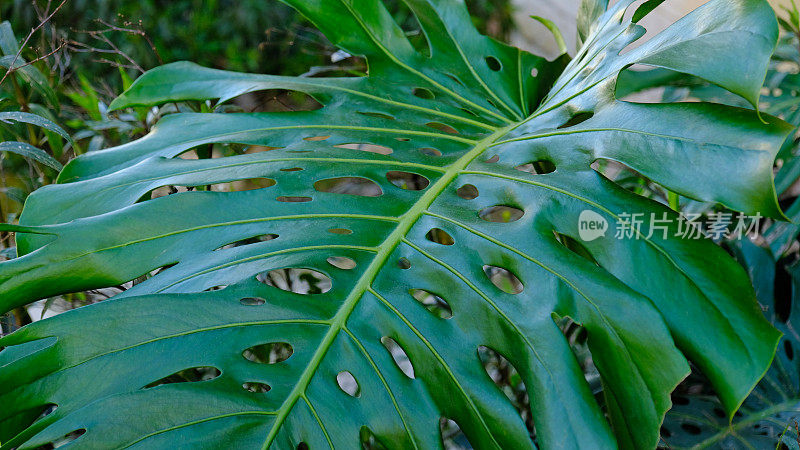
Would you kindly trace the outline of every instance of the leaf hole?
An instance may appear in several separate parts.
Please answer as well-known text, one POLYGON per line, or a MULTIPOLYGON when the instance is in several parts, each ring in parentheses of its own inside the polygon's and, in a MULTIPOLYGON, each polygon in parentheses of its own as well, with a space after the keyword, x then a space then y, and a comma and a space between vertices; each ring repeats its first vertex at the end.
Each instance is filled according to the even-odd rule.
POLYGON ((445 75, 457 84, 463 87, 464 87, 464 83, 458 78, 454 75, 447 73, 445 75))
POLYGON ((501 267, 489 265, 484 265, 483 268, 484 272, 491 282, 500 290, 509 294, 518 294, 522 292, 525 286, 522 283, 513 273, 506 269, 501 267))
POLYGON ((684 422, 680 425, 681 429, 682 429, 689 434, 694 435, 699 435, 703 432, 702 431, 700 427, 694 424, 684 422))
POLYGON ((442 245, 448 245, 446 246, 454 245, 455 241, 451 235, 445 231, 439 228, 433 228, 426 233, 426 239, 432 242, 442 245))
POLYGON ((305 169, 298 167, 293 167, 291 168, 286 168, 280 169, 280 171, 285 172, 290 172, 301 171, 305 169))
POLYGON ((531 76, 535 78, 538 77, 539 73, 538 68, 536 68, 534 67, 531 71, 531 76))
POLYGON ((785 339, 784 340, 784 351, 786 355, 789 360, 793 360, 794 353, 792 344, 789 340, 785 339))
POLYGON ((583 112, 578 112, 572 115, 570 119, 557 128, 559 129, 563 129, 572 127, 582 123, 592 118, 594 113, 590 111, 581 111, 583 112))
POLYGON ((242 384, 242 388, 247 391, 253 393, 265 393, 271 390, 271 386, 267 384, 259 382, 246 382, 242 384))
POLYGON ((532 413, 530 407, 530 398, 528 394, 527 389, 514 365, 509 362, 503 355, 489 347, 481 345, 477 348, 477 353, 479 360, 487 374, 500 391, 504 394, 523 420, 530 435, 534 434, 534 426, 532 413))
POLYGON ((467 441, 465 444, 466 436, 463 432, 458 423, 453 420, 446 417, 441 417, 439 420, 439 427, 440 433, 444 447, 442 448, 455 450, 456 449, 475 448, 467 441))
POLYGON ((499 155, 494 155, 486 160, 485 159, 485 163, 496 163, 500 160, 499 155))
POLYGON ((458 108, 462 111, 466 113, 471 116, 476 117, 480 117, 478 114, 471 110, 466 108, 458 108))
POLYGON ((387 350, 397 366, 403 373, 406 376, 411 379, 415 379, 415 374, 413 366, 405 351, 402 348, 395 340, 387 336, 381 337, 381 343, 387 350))
POLYGON ((293 353, 293 347, 289 344, 285 342, 270 342, 249 347, 242 352, 242 356, 249 361, 259 364, 276 364, 287 360, 293 353))
POLYGON ((209 292, 222 290, 228 287, 228 285, 217 285, 204 289, 204 292, 209 292))
POLYGON ((420 151, 423 155, 430 156, 439 157, 437 156, 442 156, 442 152, 437 149, 428 147, 424 148, 421 148, 420 151))
POLYGON ((414 173, 402 171, 390 171, 386 173, 386 178, 394 185, 402 189, 407 190, 419 191, 429 187, 430 182, 427 178, 421 175, 414 173))
POLYGON ((368 143, 348 143, 344 144, 333 145, 336 148, 340 148, 345 149, 362 151, 384 155, 389 155, 393 153, 393 149, 385 146, 368 143))
POLYGON ((309 450, 309 446, 308 444, 304 442, 301 442, 297 445, 296 450, 309 450))
POLYGON ((353 231, 349 229, 343 228, 331 228, 327 230, 330 233, 340 235, 349 235, 353 233, 353 231))
POLYGON ((502 69, 502 65, 498 59, 496 57, 492 56, 487 56, 486 58, 485 56, 485 61, 490 70, 497 72, 501 70, 502 69))
POLYGON ((447 302, 442 298, 426 290, 420 289, 410 289, 409 292, 413 298, 430 312, 442 319, 450 319, 453 315, 452 310, 448 302, 447 302))
POLYGON ((220 370, 212 366, 201 366, 184 369, 160 379, 146 385, 142 389, 147 389, 166 384, 189 383, 207 381, 219 377, 221 374, 220 370))
POLYGON ((221 246, 214 250, 215 251, 228 249, 246 245, 249 245, 272 240, 276 239, 280 236, 276 234, 263 234, 255 236, 235 241, 221 246))
POLYGON ((529 163, 517 166, 516 169, 520 171, 527 172, 533 174, 546 174, 554 172, 556 168, 555 164, 551 161, 546 159, 541 159, 529 163))
POLYGON ((407 258, 403 257, 402 257, 398 259, 397 264, 400 269, 406 270, 411 268, 411 263, 407 258))
POLYGON ((316 181, 313 186, 317 191, 322 192, 351 195, 365 197, 377 197, 383 194, 381 187, 375 182, 369 179, 361 177, 338 177, 316 181))
POLYGON ((59 448, 71 444, 81 436, 85 434, 87 430, 85 429, 79 429, 66 434, 60 438, 49 443, 49 444, 38 447, 36 449, 59 448))
POLYGON ((355 268, 357 264, 353 259, 347 257, 337 256, 327 257, 327 262, 333 266, 340 269, 345 270, 351 270, 355 268))
POLYGON ((489 222, 506 223, 514 222, 520 219, 524 215, 524 211, 518 208, 505 205, 496 205, 482 209, 479 213, 479 217, 484 220, 489 222))
POLYGON ((300 203, 305 202, 309 202, 313 200, 311 197, 305 196, 279 196, 276 200, 280 202, 296 202, 300 203))
POLYGON ((472 200, 478 197, 479 193, 477 187, 471 184, 465 184, 457 189, 456 192, 459 197, 466 200, 472 200))
POLYGON ((282 290, 299 294, 310 295, 326 293, 332 288, 332 282, 330 277, 318 271, 306 268, 282 268, 260 273, 256 277, 257 281, 278 288, 282 290))
POLYGON ((425 125, 438 131, 450 134, 459 134, 459 132, 453 127, 449 125, 439 122, 429 122, 425 125))
POLYGON ((262 305, 266 303, 266 300, 262 298, 258 297, 246 297, 239 300, 240 304, 244 305, 245 306, 258 306, 262 305))
POLYGON ((308 141, 323 141, 328 139, 329 137, 330 139, 330 135, 326 135, 322 136, 312 136, 303 138, 303 140, 308 141))
POLYGON ((715 414, 718 418, 722 418, 723 419, 727 417, 726 413, 720 408, 718 407, 714 407, 713 410, 714 416, 715 414))
POLYGON ((387 450, 387 448, 381 443, 370 429, 366 426, 361 426, 359 433, 359 437, 361 445, 361 450, 387 450))
POLYGON ((382 113, 376 112, 362 112, 360 111, 356 113, 366 116, 380 119, 391 120, 396 120, 396 118, 390 115, 382 113))
POLYGON ((425 88, 417 87, 419 88, 414 88, 413 93, 413 95, 419 98, 425 99, 428 100, 432 100, 436 97, 435 96, 432 91, 429 90, 425 88))
POLYGON ((357 398, 361 396, 361 391, 360 386, 357 381, 355 377, 348 371, 342 371, 337 374, 336 379, 338 385, 341 390, 347 394, 352 397, 357 398))

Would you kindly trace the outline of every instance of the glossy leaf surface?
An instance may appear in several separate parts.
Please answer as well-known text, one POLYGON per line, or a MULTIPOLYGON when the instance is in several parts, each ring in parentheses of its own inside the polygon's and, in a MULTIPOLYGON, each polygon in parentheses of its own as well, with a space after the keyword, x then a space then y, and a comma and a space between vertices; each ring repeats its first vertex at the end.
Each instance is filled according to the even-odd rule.
POLYGON ((708 375, 731 415, 770 363, 779 334, 759 314, 752 288, 743 270, 711 241, 675 238, 675 220, 666 234, 645 228, 627 240, 613 237, 617 222, 629 212, 677 218, 669 208, 624 190, 590 168, 597 159, 617 160, 679 194, 765 215, 780 216, 772 182, 772 161, 790 128, 779 120, 744 109, 704 103, 640 104, 617 101, 613 91, 620 71, 637 62, 700 76, 752 101, 760 87, 777 34, 774 14, 764 0, 713 0, 643 46, 627 49, 644 31, 623 16, 632 0, 619 1, 597 19, 575 59, 549 62, 477 34, 461 1, 406 0, 425 32, 429 49, 414 48, 379 0, 289 1, 345 51, 367 57, 370 76, 359 78, 295 78, 230 73, 178 62, 145 73, 111 107, 234 97, 255 90, 285 89, 313 95, 322 109, 284 113, 176 114, 163 118, 148 136, 124 146, 83 155, 66 165, 57 183, 31 195, 16 230, 20 258, 0 264, 0 305, 5 310, 56 294, 119 284, 153 274, 112 300, 27 326, 0 341, 0 400, 0 436, 5 447, 34 448, 72 434, 80 448, 201 446, 247 448, 357 448, 365 435, 388 448, 441 448, 440 420, 455 421, 474 448, 533 448, 535 444, 516 410, 487 374, 477 354, 480 346, 492 349, 513 364, 528 389, 537 442, 541 447, 653 448, 674 387, 689 373, 688 357, 708 375), (555 319, 569 316, 588 330, 590 352, 603 380, 603 407, 596 400, 555 319), (267 187, 228 193, 197 189, 148 200, 150 192, 162 186, 200 186, 263 178, 267 187), (608 233, 574 252, 561 237, 579 238, 579 215, 588 209, 609 223, 608 233), (248 154, 199 160, 180 156, 213 142, 250 145, 248 154), (301 270, 302 290, 275 282, 271 272, 288 268, 301 270), (205 381, 159 384, 201 370, 217 369, 221 375, 205 381), (384 344, 393 339, 414 368, 411 378, 384 344), (356 191, 337 190, 341 178, 361 180, 356 191), (49 404, 59 407, 31 425, 49 404))

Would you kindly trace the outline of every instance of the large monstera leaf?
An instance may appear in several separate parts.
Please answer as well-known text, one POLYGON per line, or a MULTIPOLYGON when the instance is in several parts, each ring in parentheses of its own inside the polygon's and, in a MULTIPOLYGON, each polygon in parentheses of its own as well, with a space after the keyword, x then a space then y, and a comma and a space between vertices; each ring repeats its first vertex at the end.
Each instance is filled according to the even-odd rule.
POLYGON ((627 48, 645 32, 625 15, 633 0, 584 8, 598 19, 582 31, 585 44, 576 56, 550 62, 478 35, 460 0, 406 0, 426 34, 427 48, 414 48, 379 0, 289 0, 343 50, 367 58, 370 75, 356 78, 291 78, 230 73, 177 62, 144 74, 113 106, 149 105, 173 101, 227 99, 255 90, 286 89, 309 94, 325 106, 318 110, 282 113, 176 114, 164 117, 150 134, 130 144, 81 156, 63 168, 59 182, 32 194, 16 227, 20 257, 0 265, 0 302, 5 310, 57 294, 114 285, 152 275, 110 300, 29 325, 0 341, 0 436, 5 448, 34 448, 70 435, 79 448, 147 447, 258 448, 441 448, 440 420, 453 420, 474 448, 533 448, 535 444, 520 415, 485 371, 477 349, 490 348, 514 366, 528 391, 537 444, 543 447, 653 448, 674 387, 689 373, 688 357, 710 378, 728 414, 733 413, 769 366, 779 334, 760 314, 746 273, 711 241, 675 238, 675 220, 666 234, 644 228, 629 239, 614 239, 615 224, 629 212, 677 219, 674 211, 618 187, 590 167, 598 158, 619 161, 679 194, 779 218, 771 176, 773 157, 791 128, 779 120, 744 109, 705 103, 635 104, 614 98, 618 73, 633 64, 645 64, 699 76, 755 103, 778 34, 774 14, 764 0, 713 0, 639 48, 627 48), (556 321, 568 317, 583 326, 604 390, 598 403, 556 321), (161 186, 201 186, 258 178, 266 188, 229 192, 189 191, 152 199, 148 193, 161 186), (578 216, 588 209, 609 223, 606 235, 579 246, 578 216), (202 159, 178 157, 213 142, 250 145, 248 154, 202 159), (269 275, 291 267, 305 289, 291 289, 269 275), (189 369, 214 377, 207 381, 166 383, 189 369))

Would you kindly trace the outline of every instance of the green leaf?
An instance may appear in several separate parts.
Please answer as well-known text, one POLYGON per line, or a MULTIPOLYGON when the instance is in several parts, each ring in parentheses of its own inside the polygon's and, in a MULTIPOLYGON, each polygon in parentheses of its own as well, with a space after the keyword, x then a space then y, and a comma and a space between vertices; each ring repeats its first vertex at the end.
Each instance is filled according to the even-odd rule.
POLYGON ((618 101, 613 92, 620 72, 633 64, 648 63, 703 77, 737 94, 761 87, 750 71, 767 64, 775 41, 775 18, 766 1, 712 1, 640 48, 623 52, 644 30, 622 17, 631 0, 618 2, 600 17, 575 59, 548 61, 477 34, 461 1, 407 0, 425 33, 430 52, 415 49, 380 1, 292 0, 292 4, 345 51, 367 57, 369 77, 295 78, 230 73, 185 63, 168 64, 142 75, 111 107, 121 108, 187 100, 228 99, 255 90, 284 89, 308 94, 324 106, 318 110, 275 113, 177 114, 167 115, 141 140, 80 156, 64 167, 57 184, 39 189, 27 199, 16 238, 20 257, 0 264, 0 309, 7 310, 40 298, 139 281, 110 300, 37 322, 0 340, 0 405, 0 439, 7 448, 34 448, 85 430, 75 443, 80 447, 191 446, 250 448, 354 448, 371 436, 385 448, 441 448, 440 421, 453 420, 474 448, 653 448, 674 387, 689 373, 689 359, 708 376, 731 415, 768 368, 779 335, 758 312, 753 289, 742 268, 710 240, 678 239, 676 212, 624 189, 591 169, 596 160, 616 160, 684 197, 719 202, 740 210, 781 218, 772 180, 772 162, 792 126, 769 116, 763 124, 752 110, 706 103, 640 104, 618 101), (535 443, 513 404, 492 381, 477 356, 482 345, 507 358, 526 387, 535 428, 535 443), (598 403, 557 322, 568 316, 586 329, 588 350, 603 382, 602 402, 598 403), (646 224, 628 240, 613 237, 628 213, 671 218, 665 234, 646 224), (588 211, 608 223, 606 236, 581 242, 578 218, 588 211), (197 159, 214 144, 245 144, 246 154, 197 159), (713 48, 714 58, 684 60, 670 50, 677 45, 690 52, 713 48), (399 348, 413 367, 413 379, 394 361, 399 348), (718 46, 717 34, 737 40, 736 48, 718 46), (215 379, 165 383, 219 372, 215 379), (154 190, 182 192, 150 199, 154 190), (48 404, 59 407, 34 423, 48 404))
POLYGON ((783 272, 776 281, 776 260, 768 250, 757 246, 748 240, 743 240, 737 248, 737 254, 753 280, 765 315, 784 335, 779 344, 775 359, 764 378, 745 401, 730 423, 724 411, 724 407, 718 399, 706 392, 696 395, 683 395, 676 398, 674 407, 667 415, 662 431, 662 439, 669 448, 740 448, 775 449, 777 441, 796 446, 799 432, 796 425, 800 418, 800 353, 800 337, 797 333, 800 315, 800 265, 796 264, 785 268, 779 264, 777 268, 783 272), (781 289, 781 293, 775 292, 775 285, 781 289))
POLYGON ((9 21, 3 21, 0 25, 0 52, 3 55, 16 55, 19 51, 19 45, 15 36, 13 30, 9 21))
POLYGON ((61 170, 63 167, 60 162, 44 151, 27 143, 14 141, 7 141, 5 142, 0 142, 0 152, 7 152, 14 153, 46 165, 56 170, 61 170))
POLYGON ((51 121, 41 116, 34 114, 23 112, 12 111, 10 112, 0 112, 0 121, 9 123, 9 121, 13 121, 32 124, 50 131, 56 133, 68 141, 72 141, 72 140, 68 133, 51 121))
POLYGON ((608 10, 609 0, 581 0, 578 12, 577 20, 578 36, 581 42, 586 42, 587 37, 591 34, 592 28, 598 21, 599 17, 608 10))
POLYGON ((59 104, 57 96, 47 79, 37 68, 32 65, 26 65, 26 61, 21 57, 14 55, 8 55, 0 57, 0 67, 7 70, 11 69, 12 63, 16 74, 20 75, 30 85, 33 90, 37 92, 49 103, 51 107, 57 110, 59 109, 59 104))

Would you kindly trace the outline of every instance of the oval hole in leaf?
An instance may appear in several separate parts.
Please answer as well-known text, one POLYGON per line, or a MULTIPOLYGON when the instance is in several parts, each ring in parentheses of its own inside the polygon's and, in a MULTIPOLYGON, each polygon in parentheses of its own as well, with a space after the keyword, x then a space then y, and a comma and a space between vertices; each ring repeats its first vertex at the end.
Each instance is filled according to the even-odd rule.
POLYGON ((318 271, 306 268, 282 268, 260 273, 256 277, 257 281, 290 292, 307 295, 321 294, 330 291, 332 284, 330 277, 318 271))
POLYGON ((327 262, 333 266, 343 270, 350 270, 355 268, 357 264, 353 259, 347 257, 337 256, 327 257, 327 262))
POLYGON ((341 390, 352 397, 356 398, 360 397, 361 393, 360 386, 357 381, 355 377, 348 371, 343 371, 338 373, 336 379, 337 383, 341 390))
POLYGON ((429 122, 425 125, 436 130, 450 134, 459 134, 459 132, 453 127, 449 125, 439 122, 429 122))
POLYGON ((786 355, 789 360, 793 360, 794 354, 792 343, 788 340, 784 339, 784 350, 786 355))
POLYGON ((311 197, 305 196, 279 196, 276 200, 280 202, 298 202, 300 203, 305 202, 309 202, 313 200, 311 197))
POLYGON ((353 233, 353 231, 349 229, 343 228, 331 228, 327 230, 327 231, 333 234, 342 235, 349 235, 353 233))
POLYGON ((529 433, 533 433, 534 428, 533 419, 530 407, 530 398, 528 394, 527 389, 514 365, 509 362, 503 355, 489 347, 482 345, 478 347, 477 353, 480 361, 487 373, 499 390, 503 392, 523 420, 529 433))
POLYGON ((309 450, 309 448, 308 444, 304 442, 301 442, 297 445, 296 450, 309 450))
POLYGON ((215 286, 214 286, 204 289, 204 293, 205 292, 217 291, 222 290, 228 287, 228 285, 217 285, 215 286))
POLYGON ((537 68, 533 68, 531 71, 531 76, 535 78, 536 77, 539 75, 539 72, 537 68))
POLYGON ((266 300, 262 298, 258 297, 246 297, 239 300, 240 304, 244 305, 245 306, 258 306, 262 305, 266 303, 266 300))
POLYGON ((439 421, 439 426, 441 438, 445 449, 455 449, 474 448, 468 440, 459 425, 453 420, 446 417, 441 417, 439 421))
POLYGON ((384 155, 389 155, 393 153, 393 149, 385 146, 368 143, 348 143, 344 144, 333 145, 335 148, 339 148, 346 149, 362 151, 384 155))
POLYGON ((415 378, 415 374, 413 366, 404 350, 402 348, 395 340, 387 336, 381 337, 381 342, 390 354, 396 365, 408 378, 413 379, 415 378))
POLYGON ((402 171, 390 171, 386 173, 386 178, 394 185, 402 189, 417 191, 425 189, 429 186, 430 182, 427 178, 421 175, 414 173, 402 171))
POLYGON ((428 100, 431 100, 435 98, 435 96, 432 91, 429 90, 425 88, 415 88, 413 91, 413 95, 420 98, 428 100))
POLYGON ((428 291, 420 289, 410 289, 409 292, 413 298, 425 307, 425 308, 436 316, 443 319, 450 319, 453 315, 452 310, 449 304, 442 298, 428 291))
POLYGON ((485 159, 485 163, 496 163, 500 160, 499 155, 494 155, 486 160, 485 159))
POLYGON ((520 280, 512 273, 506 269, 500 267, 488 265, 484 265, 483 268, 484 272, 489 279, 496 287, 504 292, 511 294, 518 294, 523 291, 524 287, 520 280))
POLYGON ((562 125, 557 128, 562 129, 569 128, 575 126, 592 118, 594 113, 590 111, 581 111, 583 112, 578 112, 572 115, 570 119, 562 125))
POLYGON ((554 231, 557 240, 569 250, 578 255, 584 258, 593 264, 600 266, 600 265, 585 245, 570 236, 554 231))
POLYGON ((323 192, 367 197, 377 197, 383 194, 381 187, 375 182, 369 179, 361 177, 337 177, 316 181, 313 185, 316 191, 323 192))
POLYGON ((557 169, 554 163, 546 159, 540 159, 529 163, 517 166, 516 169, 521 171, 526 172, 533 174, 546 174, 554 172, 557 169))
POLYGON ((429 230, 425 237, 430 241, 438 244, 445 245, 453 245, 455 242, 452 236, 445 231, 439 228, 433 228, 429 230))
POLYGON ((242 388, 247 391, 253 393, 265 393, 271 390, 271 386, 267 384, 259 382, 246 382, 242 384, 242 388))
POLYGON ((396 118, 390 115, 382 113, 376 112, 363 112, 359 111, 358 114, 359 114, 370 117, 388 120, 396 120, 396 118))
POLYGON ((327 135, 323 136, 315 136, 307 137, 303 138, 303 140, 308 141, 322 141, 327 139, 330 138, 330 135, 327 135))
POLYGON ((452 74, 445 74, 445 75, 457 84, 463 87, 464 86, 463 82, 454 75, 452 74))
POLYGON ((199 382, 206 381, 219 377, 221 373, 218 369, 212 366, 200 366, 181 370, 161 379, 155 381, 144 386, 143 389, 147 389, 166 384, 199 382))
POLYGON ((282 362, 288 359, 293 353, 293 347, 289 344, 285 342, 270 342, 249 347, 242 352, 242 356, 249 361, 260 364, 274 364, 282 362))
POLYGON ((474 117, 480 117, 478 114, 473 111, 466 108, 458 108, 462 111, 474 117))
POLYGON ((237 192, 254 190, 267 188, 276 185, 276 180, 269 178, 251 178, 222 183, 218 183, 205 186, 194 186, 192 190, 199 191, 226 192, 237 192))
POLYGON ((280 169, 280 171, 285 172, 292 172, 301 171, 305 169, 298 167, 292 167, 290 168, 286 168, 280 169))
POLYGON ((361 445, 361 450, 387 450, 387 448, 379 441, 371 430, 366 426, 361 426, 359 433, 359 437, 361 445))
POLYGON ((698 426, 694 424, 684 422, 680 425, 681 429, 682 429, 689 434, 694 435, 698 435, 702 434, 702 429, 698 426))
POLYGON ((421 148, 420 151, 423 154, 427 156, 435 156, 437 157, 442 155, 442 152, 437 149, 428 147, 424 148, 421 148))
POLYGON ((60 438, 54 441, 42 446, 36 447, 37 449, 60 448, 72 443, 81 436, 86 433, 86 429, 79 429, 66 434, 60 438))
POLYGON ((480 218, 488 222, 507 223, 513 222, 519 220, 524 215, 524 211, 518 208, 505 205, 496 205, 482 209, 479 213, 480 218))
POLYGON ((465 184, 457 189, 456 192, 459 197, 463 199, 470 200, 477 198, 479 194, 477 187, 471 184, 465 184))
POLYGON ((241 246, 254 244, 267 241, 274 240, 280 236, 276 234, 263 234, 256 236, 235 241, 231 243, 226 244, 214 250, 214 251, 227 249, 241 246))
POLYGON ((494 71, 496 72, 501 70, 502 69, 502 65, 498 59, 492 56, 486 56, 485 61, 490 70, 494 71))
POLYGON ((410 269, 411 265, 411 263, 407 258, 403 257, 402 257, 398 259, 397 263, 399 268, 404 270, 409 269, 410 269))

